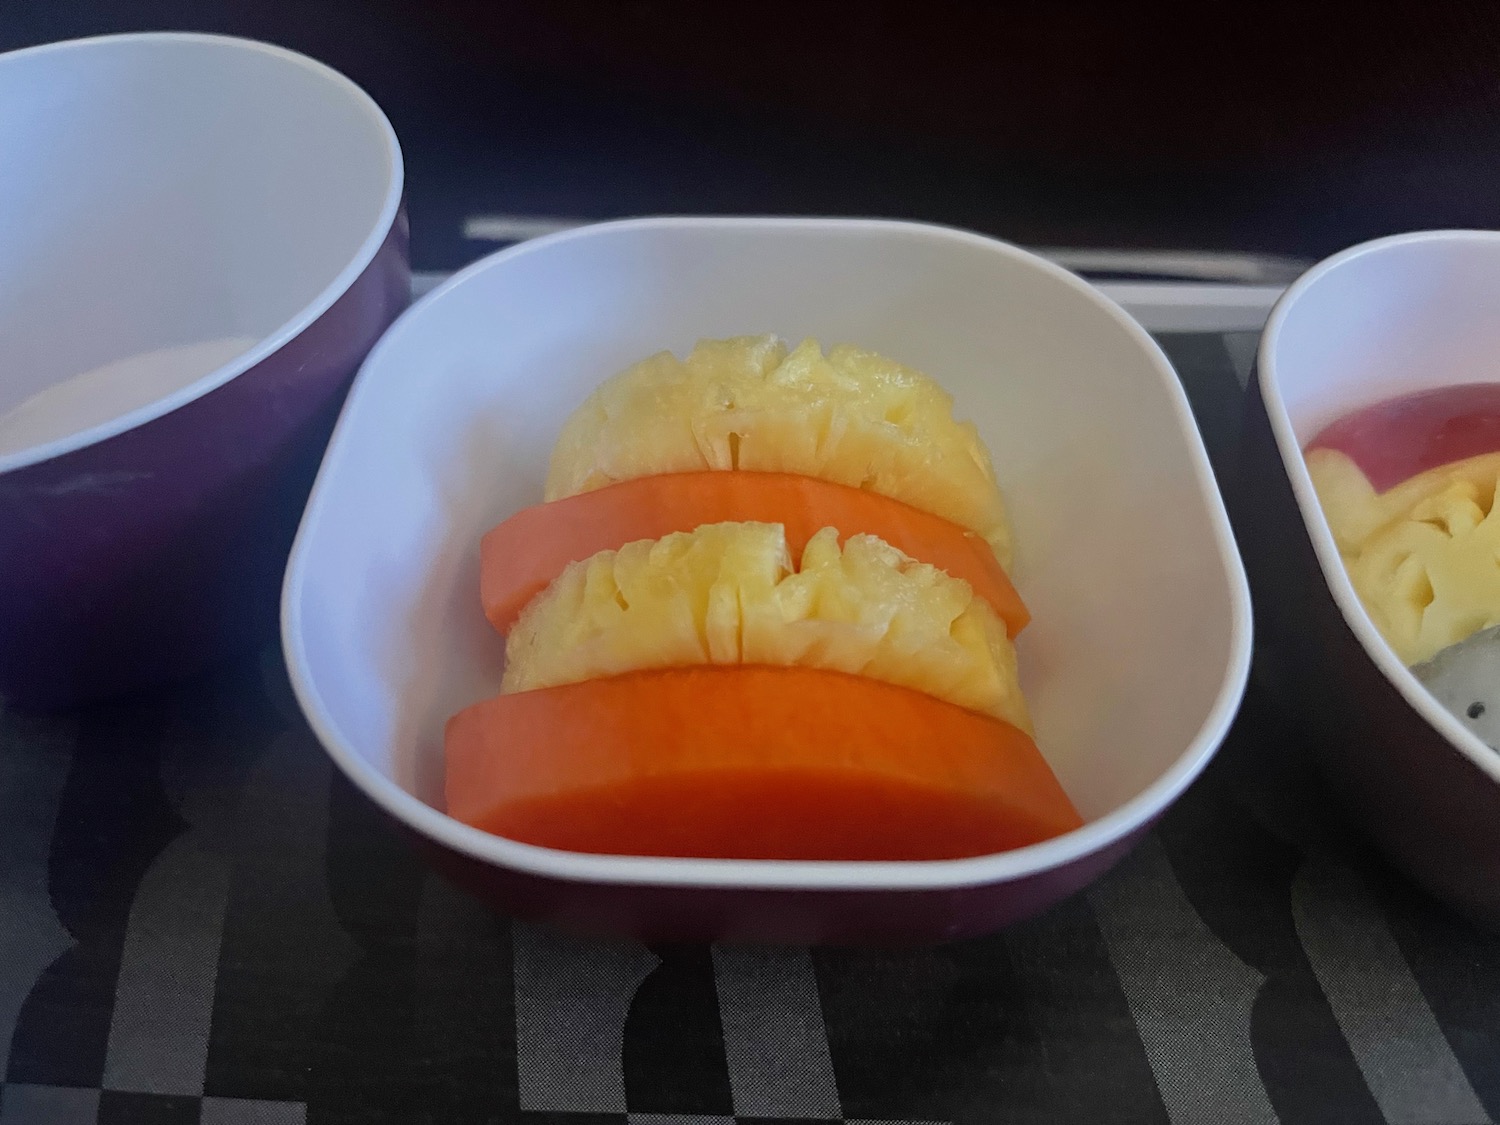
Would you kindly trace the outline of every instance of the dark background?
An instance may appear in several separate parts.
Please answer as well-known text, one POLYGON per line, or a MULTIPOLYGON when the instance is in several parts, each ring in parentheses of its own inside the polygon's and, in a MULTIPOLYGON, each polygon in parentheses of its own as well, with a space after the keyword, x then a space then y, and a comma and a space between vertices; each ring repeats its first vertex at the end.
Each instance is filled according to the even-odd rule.
POLYGON ((765 2, 738 0, 315 0, 293 5, 261 0, 0 0, 0 49, 104 32, 174 28, 222 31, 275 41, 325 60, 366 87, 390 114, 406 152, 417 267, 450 268, 490 248, 463 240, 462 217, 482 212, 592 218, 656 212, 823 213, 912 217, 961 224, 1028 244, 1255 250, 1313 258, 1379 233, 1433 226, 1500 227, 1500 4, 1380 6, 1229 4, 1097 3, 1052 4, 765 2))

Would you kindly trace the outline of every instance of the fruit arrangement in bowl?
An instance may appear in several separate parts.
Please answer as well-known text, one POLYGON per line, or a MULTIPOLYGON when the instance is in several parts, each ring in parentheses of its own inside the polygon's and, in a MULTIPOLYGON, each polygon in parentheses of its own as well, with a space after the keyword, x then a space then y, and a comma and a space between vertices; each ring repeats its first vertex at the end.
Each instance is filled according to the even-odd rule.
POLYGON ((1448 709, 1494 745, 1500 713, 1500 513, 1494 506, 1500 473, 1500 384, 1476 383, 1418 391, 1360 409, 1325 428, 1307 447, 1307 468, 1354 588, 1382 637, 1448 709))
POLYGON ((605 223, 526 243, 480 261, 415 304, 366 361, 331 442, 286 571, 282 635, 294 689, 318 739, 348 778, 414 837, 435 866, 508 911, 579 929, 657 939, 927 942, 991 931, 1075 892, 1117 860, 1210 760, 1236 710, 1250 660, 1249 594, 1201 440, 1170 364, 1141 327, 1085 281, 1031 254, 967 232, 870 220, 682 219, 605 223))
POLYGON ((567 421, 551 459, 544 504, 518 512, 484 537, 481 581, 486 614, 508 636, 501 694, 458 713, 447 725, 447 810, 463 822, 524 842, 589 852, 754 859, 915 860, 981 855, 1049 839, 1082 823, 1032 739, 1012 639, 1029 618, 999 559, 1011 555, 1011 534, 989 456, 973 427, 954 421, 951 400, 928 375, 849 345, 824 353, 813 339, 791 351, 773 336, 700 341, 684 361, 662 352, 606 381, 567 421))
POLYGON ((1493 501, 1500 472, 1500 398, 1494 361, 1500 342, 1493 295, 1500 280, 1500 233, 1432 230, 1357 245, 1319 264, 1289 289, 1274 310, 1261 341, 1246 430, 1242 542, 1255 584, 1264 667, 1316 732, 1310 747, 1331 787, 1388 855, 1426 888, 1484 926, 1500 927, 1500 734, 1495 724, 1500 705, 1500 539, 1493 501))

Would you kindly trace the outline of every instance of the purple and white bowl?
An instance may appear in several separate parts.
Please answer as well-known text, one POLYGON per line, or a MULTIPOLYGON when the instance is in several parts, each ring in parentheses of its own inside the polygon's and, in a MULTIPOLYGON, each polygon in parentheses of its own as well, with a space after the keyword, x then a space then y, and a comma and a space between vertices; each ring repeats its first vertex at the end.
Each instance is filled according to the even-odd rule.
POLYGON ((1481 738, 1478 725, 1444 707, 1380 636, 1348 578, 1304 460, 1303 449, 1327 424, 1364 406, 1439 386, 1500 380, 1500 232, 1438 231, 1397 235, 1351 248, 1315 266, 1289 289, 1274 309, 1262 336, 1247 418, 1240 537, 1254 585, 1266 671, 1310 722, 1321 767, 1330 784, 1388 855, 1429 890, 1481 924, 1500 930, 1500 753, 1481 738))
POLYGON ((274 634, 280 578, 302 504, 351 376, 369 349, 408 301, 409 272, 401 152, 387 119, 363 90, 322 64, 271 45, 207 35, 152 32, 67 42, 0 55, 0 188, 0 698, 12 705, 56 708, 170 680, 274 634))
POLYGON ((607 223, 524 244, 481 261, 425 298, 398 322, 365 362, 330 445, 287 568, 282 634, 296 695, 325 748, 354 783, 427 846, 436 863, 509 910, 576 927, 652 938, 826 941, 932 941, 984 932, 1037 912, 1078 889, 1114 862, 1205 766, 1231 723, 1247 676, 1251 635, 1248 591, 1220 498, 1182 389, 1161 350, 1128 315, 1076 276, 1021 250, 971 233, 872 220, 679 219, 607 223), (550 448, 566 415, 606 376, 663 347, 684 351, 698 338, 764 332, 858 343, 924 369, 946 385, 988 444, 1008 500, 1019 546, 1013 575, 1035 618, 1018 645, 1040 746, 1088 824, 1058 839, 1001 854, 941 862, 765 862, 580 854, 519 844, 463 825, 443 813, 443 725, 452 712, 497 691, 504 649, 479 606, 479 540, 493 524, 540 499, 550 448))

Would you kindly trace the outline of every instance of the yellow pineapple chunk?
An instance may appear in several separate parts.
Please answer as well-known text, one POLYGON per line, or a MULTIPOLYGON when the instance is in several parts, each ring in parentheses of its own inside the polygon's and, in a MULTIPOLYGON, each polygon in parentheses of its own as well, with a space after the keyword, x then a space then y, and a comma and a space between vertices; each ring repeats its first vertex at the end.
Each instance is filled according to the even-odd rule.
POLYGON ((985 537, 1004 566, 1011 562, 1011 535, 990 459, 973 425, 954 420, 952 398, 929 376, 871 352, 845 345, 823 354, 817 340, 807 340, 790 352, 774 335, 700 341, 685 361, 662 351, 606 381, 569 417, 554 448, 544 497, 550 501, 637 477, 673 472, 734 469, 801 474, 874 491, 948 519, 985 537))
POLYGON ((1480 630, 1500 623, 1500 514, 1494 506, 1500 475, 1500 454, 1485 454, 1424 472, 1378 495, 1356 465, 1341 452, 1321 449, 1309 452, 1306 463, 1353 586, 1370 617, 1400 659, 1409 665, 1421 663, 1480 630))
POLYGON ((917 689, 961 706, 999 717, 1027 731, 1031 728, 1018 682, 1015 651, 998 616, 966 583, 910 558, 873 535, 852 535, 840 549, 836 529, 826 528, 811 537, 796 568, 781 524, 719 523, 655 540, 640 540, 572 564, 525 608, 508 638, 503 692, 523 691, 638 670, 704 664, 763 664, 839 670, 917 689))

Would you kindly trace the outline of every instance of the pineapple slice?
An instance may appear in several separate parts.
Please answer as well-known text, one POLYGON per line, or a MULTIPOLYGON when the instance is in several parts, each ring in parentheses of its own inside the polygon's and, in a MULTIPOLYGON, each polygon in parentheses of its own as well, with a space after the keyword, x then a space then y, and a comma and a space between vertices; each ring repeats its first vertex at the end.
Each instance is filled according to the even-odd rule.
POLYGON ((873 535, 851 535, 841 550, 835 528, 823 528, 807 543, 799 569, 794 567, 781 524, 719 523, 655 540, 640 540, 572 564, 525 608, 508 638, 502 692, 518 692, 643 669, 703 664, 766 664, 846 671, 913 688, 1031 731, 1018 681, 1016 653, 1001 621, 967 583, 910 558, 873 535))
POLYGON ((1319 448, 1308 455, 1308 468, 1353 585, 1372 620, 1401 660, 1409 665, 1421 663, 1480 630, 1500 623, 1500 514, 1494 503, 1500 476, 1500 454, 1485 454, 1424 472, 1378 495, 1356 465, 1343 453, 1319 448))
POLYGON ((797 473, 874 491, 948 519, 985 537, 1003 566, 1011 562, 1011 534, 989 456, 973 424, 954 421, 952 398, 927 375, 851 345, 835 347, 825 358, 816 340, 806 340, 790 353, 774 335, 700 341, 685 361, 662 351, 604 382, 568 419, 554 448, 544 497, 550 501, 641 476, 673 472, 735 469, 797 473))

